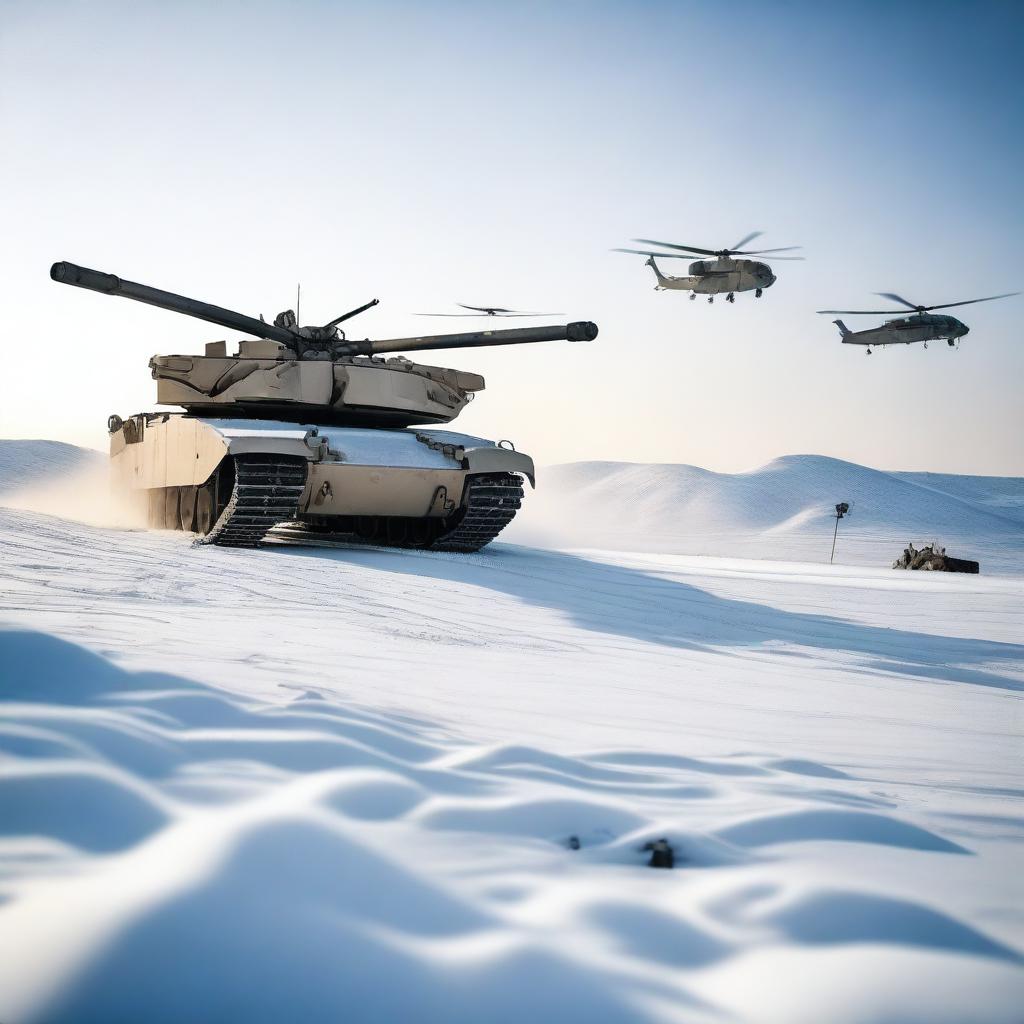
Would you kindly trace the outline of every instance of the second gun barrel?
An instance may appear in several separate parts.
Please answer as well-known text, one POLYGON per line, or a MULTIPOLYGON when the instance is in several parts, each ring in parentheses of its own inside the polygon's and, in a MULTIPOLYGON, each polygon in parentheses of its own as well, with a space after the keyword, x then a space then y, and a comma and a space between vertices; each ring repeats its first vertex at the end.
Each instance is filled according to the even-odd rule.
POLYGON ((597 337, 598 327, 590 322, 576 322, 562 325, 415 337, 377 340, 370 341, 367 346, 369 354, 395 352, 473 347, 486 347, 511 344, 521 344, 564 340, 573 341, 590 341, 597 337))

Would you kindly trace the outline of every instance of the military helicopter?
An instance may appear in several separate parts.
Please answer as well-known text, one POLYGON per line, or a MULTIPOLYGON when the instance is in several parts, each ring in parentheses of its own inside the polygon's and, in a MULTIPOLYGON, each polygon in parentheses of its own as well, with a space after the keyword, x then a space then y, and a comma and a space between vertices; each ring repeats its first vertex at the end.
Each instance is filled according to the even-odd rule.
MULTIPOLYGON (((685 290, 690 292, 689 299, 694 300, 697 294, 708 295, 708 303, 713 303, 715 294, 725 294, 726 302, 735 302, 735 292, 753 290, 757 298, 776 281, 776 276, 766 262, 733 257, 775 254, 801 248, 796 246, 754 251, 741 249, 763 233, 753 231, 729 249, 713 250, 646 239, 633 239, 640 243, 680 251, 672 252, 618 248, 613 251, 649 256, 645 265, 652 267, 657 279, 656 290, 685 290), (710 260, 697 260, 689 265, 689 276, 673 277, 664 275, 655 261, 656 258, 691 258, 694 254, 715 257, 710 260)), ((770 255, 771 260, 803 260, 798 256, 782 256, 770 255)))
POLYGON ((562 315, 558 313, 517 311, 500 307, 479 307, 471 306, 460 303, 456 303, 460 308, 473 311, 466 313, 419 313, 415 315, 439 317, 472 317, 477 316, 508 317, 525 317, 562 315))
MULTIPOLYGON (((914 311, 912 315, 886 321, 882 326, 856 332, 849 330, 841 319, 833 321, 840 330, 842 343, 868 346, 865 353, 871 355, 871 347, 922 342, 927 349, 929 341, 946 340, 948 347, 958 347, 960 338, 969 333, 969 328, 955 317, 942 314, 932 314, 931 311, 1007 297, 1021 293, 1017 292, 950 303, 926 306, 913 304, 895 293, 874 293, 914 311)), ((885 315, 896 310, 873 311, 833 310, 819 310, 819 314, 862 315, 885 315)))

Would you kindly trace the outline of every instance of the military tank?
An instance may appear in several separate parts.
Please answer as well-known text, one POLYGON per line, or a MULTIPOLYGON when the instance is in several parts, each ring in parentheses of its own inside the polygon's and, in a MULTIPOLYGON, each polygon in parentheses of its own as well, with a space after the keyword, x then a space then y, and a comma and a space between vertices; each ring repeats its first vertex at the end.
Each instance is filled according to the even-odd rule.
POLYGON ((181 407, 185 412, 151 412, 108 418, 114 485, 145 500, 151 527, 194 532, 201 543, 241 547, 257 547, 272 528, 291 523, 310 533, 393 546, 473 553, 488 544, 513 518, 523 499, 523 477, 535 486, 534 461, 507 441, 495 442, 435 428, 453 420, 486 384, 478 374, 414 362, 401 353, 556 341, 587 342, 598 336, 596 324, 586 323, 379 340, 349 340, 339 324, 377 304, 376 299, 322 326, 300 327, 292 309, 278 315, 273 323, 63 261, 50 267, 53 281, 151 304, 251 335, 229 355, 226 341, 208 342, 202 355, 156 355, 149 361, 157 386, 157 404, 181 407))

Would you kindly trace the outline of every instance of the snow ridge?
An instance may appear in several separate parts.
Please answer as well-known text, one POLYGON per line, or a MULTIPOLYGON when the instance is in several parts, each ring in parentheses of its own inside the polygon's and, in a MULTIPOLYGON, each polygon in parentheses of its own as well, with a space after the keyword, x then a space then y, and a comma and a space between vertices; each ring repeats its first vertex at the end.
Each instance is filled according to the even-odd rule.
POLYGON ((312 691, 275 705, 231 696, 189 680, 156 673, 130 673, 81 648, 36 632, 1 632, 5 769, 0 784, 0 851, 9 901, 0 908, 0 1015, 6 1020, 196 1019, 328 1019, 323 1007, 347 1006, 356 1019, 476 1021, 498 1006, 500 1019, 558 1018, 571 1021, 719 1020, 701 987, 754 940, 816 947, 874 945, 910 969, 947 964, 956 975, 965 956, 997 996, 1024 959, 1016 949, 923 902, 825 881, 795 885, 777 877, 775 848, 830 842, 898 859, 905 850, 940 861, 971 856, 970 848, 893 814, 891 800, 866 794, 845 772, 822 764, 745 755, 729 758, 650 757, 638 752, 608 750, 583 757, 557 756, 528 745, 466 746, 424 720, 354 709, 312 691), (677 872, 671 876, 645 868, 644 842, 665 836, 678 852, 677 872), (725 825, 694 828, 716 802, 725 825))
POLYGON ((0 439, 0 495, 30 486, 45 479, 71 475, 85 469, 96 467, 106 461, 106 456, 96 451, 57 441, 0 439))
POLYGON ((509 537, 526 541, 621 550, 649 550, 821 561, 830 553, 836 502, 851 502, 853 514, 840 525, 842 560, 850 564, 890 565, 908 541, 938 541, 952 552, 984 561, 983 571, 1024 571, 1024 479, 886 472, 823 456, 795 455, 779 458, 755 471, 726 475, 686 465, 585 462, 549 467, 539 475, 537 489, 509 537))

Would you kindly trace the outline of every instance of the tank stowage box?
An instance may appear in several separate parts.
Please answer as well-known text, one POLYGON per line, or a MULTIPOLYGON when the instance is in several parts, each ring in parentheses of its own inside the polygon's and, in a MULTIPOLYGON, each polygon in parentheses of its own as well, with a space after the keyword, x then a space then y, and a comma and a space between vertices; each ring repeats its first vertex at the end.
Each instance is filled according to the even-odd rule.
POLYGON ((299 327, 291 310, 280 314, 272 323, 64 262, 50 268, 53 280, 145 302, 257 336, 238 343, 238 353, 229 355, 225 341, 207 343, 205 354, 154 356, 150 362, 160 404, 180 406, 186 411, 149 413, 108 419, 114 479, 120 487, 146 496, 151 526, 195 532, 204 543, 255 547, 274 525, 297 522, 308 531, 390 545, 457 551, 479 551, 511 521, 523 498, 522 476, 534 483, 533 460, 510 446, 436 428, 453 420, 484 386, 484 378, 469 372, 422 364, 389 353, 565 340, 591 341, 598 328, 589 323, 384 340, 348 340, 338 324, 375 304, 376 300, 321 327, 299 327))

